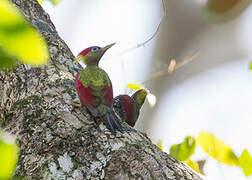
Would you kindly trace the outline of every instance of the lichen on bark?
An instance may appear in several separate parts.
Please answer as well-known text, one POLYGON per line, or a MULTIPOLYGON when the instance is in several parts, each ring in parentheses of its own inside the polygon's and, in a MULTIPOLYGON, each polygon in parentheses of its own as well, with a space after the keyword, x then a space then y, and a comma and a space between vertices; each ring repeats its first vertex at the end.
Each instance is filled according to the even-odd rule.
POLYGON ((144 134, 131 128, 125 124, 123 126, 128 130, 124 133, 111 134, 108 129, 104 126, 100 119, 91 117, 84 107, 76 108, 72 106, 72 102, 79 102, 74 85, 74 74, 78 71, 79 67, 73 63, 74 56, 63 40, 59 37, 57 32, 47 13, 46 14, 36 0, 11 0, 22 12, 30 23, 39 30, 46 40, 48 45, 51 56, 51 61, 45 66, 38 68, 32 68, 28 66, 21 65, 12 72, 6 73, 1 72, 0 77, 0 92, 2 95, 0 98, 0 125, 7 131, 17 135, 17 139, 20 146, 20 156, 16 172, 16 176, 27 177, 33 179, 143 179, 201 179, 197 174, 184 164, 176 160, 160 150, 157 146, 153 145, 149 138, 144 134))

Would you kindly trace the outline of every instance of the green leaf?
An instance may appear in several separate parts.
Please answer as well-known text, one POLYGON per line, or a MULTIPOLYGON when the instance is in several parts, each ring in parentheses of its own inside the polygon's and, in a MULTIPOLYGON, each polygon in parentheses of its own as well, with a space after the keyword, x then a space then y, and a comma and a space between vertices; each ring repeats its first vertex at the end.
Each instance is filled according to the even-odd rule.
MULTIPOLYGON (((58 4, 61 0, 50 0, 50 2, 54 5, 58 4)), ((38 0, 39 4, 41 4, 46 0, 38 0)))
POLYGON ((185 142, 181 142, 183 143, 173 145, 170 149, 170 155, 177 159, 181 161, 183 161, 187 159, 193 154, 195 150, 196 144, 195 138, 191 137, 192 136, 187 136, 184 141, 185 142))
POLYGON ((38 2, 41 6, 42 4, 45 0, 38 0, 38 2))
POLYGON ((12 68, 16 63, 17 62, 15 57, 12 56, 8 54, 0 47, 0 69, 8 71, 6 70, 8 70, 12 68))
POLYGON ((250 61, 249 65, 249 69, 252 70, 252 61, 250 61))
POLYGON ((9 179, 11 178, 13 173, 14 173, 18 158, 18 147, 15 142, 13 138, 14 137, 7 136, 0 132, 0 171, 0 179, 9 179))
POLYGON ((127 84, 126 88, 134 90, 140 90, 141 89, 141 85, 136 83, 131 83, 127 84))
MULTIPOLYGON (((1 0, 0 3, 0 45, 3 50, 8 54, 17 58, 23 63, 28 64, 33 66, 37 66, 45 64, 49 59, 49 52, 45 41, 37 31, 25 21, 23 15, 7 0, 1 0)), ((0 59, 0 63, 4 63, 2 59, 0 59)))
POLYGON ((161 150, 163 153, 164 151, 162 144, 162 140, 158 140, 157 145, 161 150))
MULTIPOLYGON (((236 7, 234 6, 238 6, 239 2, 240 4, 242 0, 208 0, 206 5, 209 10, 215 13, 219 13, 219 14, 227 12, 234 8, 236 7)), ((246 8, 242 9, 242 10, 246 10, 244 9, 246 8)))
POLYGON ((199 167, 199 170, 201 174, 205 175, 204 168, 206 161, 205 159, 201 160, 196 161, 199 167))
POLYGON ((50 0, 54 5, 58 4, 60 1, 61 0, 50 0))
POLYGON ((239 165, 243 170, 244 174, 247 176, 252 175, 252 158, 248 151, 245 149, 242 153, 240 157, 239 158, 239 165))
POLYGON ((229 165, 237 166, 239 164, 237 156, 235 155, 230 146, 226 144, 222 141, 217 138, 212 134, 206 132, 202 132, 198 135, 197 140, 203 150, 209 155, 218 161, 223 163, 229 165))
POLYGON ((199 167, 198 163, 194 161, 190 160, 192 159, 188 159, 184 161, 185 163, 195 171, 199 173, 201 173, 199 167))

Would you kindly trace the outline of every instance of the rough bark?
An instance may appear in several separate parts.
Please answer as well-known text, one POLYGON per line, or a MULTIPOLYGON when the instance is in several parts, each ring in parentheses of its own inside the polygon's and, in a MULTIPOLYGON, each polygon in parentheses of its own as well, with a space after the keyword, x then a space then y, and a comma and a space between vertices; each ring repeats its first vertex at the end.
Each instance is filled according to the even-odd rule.
POLYGON ((33 179, 141 179, 201 179, 197 174, 184 164, 176 160, 160 150, 157 146, 153 145, 149 138, 144 134, 131 128, 124 124, 123 126, 128 130, 123 134, 119 133, 115 136, 110 133, 99 119, 95 119, 91 117, 84 107, 80 108, 74 108, 71 102, 79 102, 74 85, 74 74, 78 68, 73 62, 74 57, 70 50, 64 42, 58 35, 53 24, 48 15, 35 0, 11 0, 25 16, 42 34, 46 40, 51 54, 51 60, 46 66, 38 68, 31 68, 22 64, 12 72, 8 73, 1 72, 0 77, 0 124, 5 130, 17 135, 17 139, 20 146, 20 155, 16 173, 17 176, 29 177, 33 179))

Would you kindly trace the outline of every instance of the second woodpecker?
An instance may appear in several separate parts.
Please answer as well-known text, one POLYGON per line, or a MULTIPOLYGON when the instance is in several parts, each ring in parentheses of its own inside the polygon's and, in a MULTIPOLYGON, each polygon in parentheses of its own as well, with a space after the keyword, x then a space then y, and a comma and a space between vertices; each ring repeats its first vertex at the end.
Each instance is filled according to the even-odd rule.
POLYGON ((132 127, 134 127, 135 124, 138 118, 140 111, 141 108, 144 102, 147 95, 147 94, 146 90, 142 89, 141 89, 136 92, 130 97, 129 95, 120 95, 114 98, 114 109, 117 115, 121 117, 120 118, 132 127))

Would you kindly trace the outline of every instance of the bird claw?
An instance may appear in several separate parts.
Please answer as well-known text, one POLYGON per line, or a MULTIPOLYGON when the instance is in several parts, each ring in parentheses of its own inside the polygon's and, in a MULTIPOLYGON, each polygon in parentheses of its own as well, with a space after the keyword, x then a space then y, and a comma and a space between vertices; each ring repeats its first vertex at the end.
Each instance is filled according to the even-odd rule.
POLYGON ((71 103, 73 107, 80 108, 82 105, 79 103, 75 103, 73 102, 71 103))
POLYGON ((104 122, 106 127, 110 130, 112 134, 116 134, 116 130, 121 131, 119 132, 124 133, 124 131, 121 124, 120 123, 119 119, 117 117, 114 113, 115 112, 111 111, 107 113, 104 116, 104 122))

